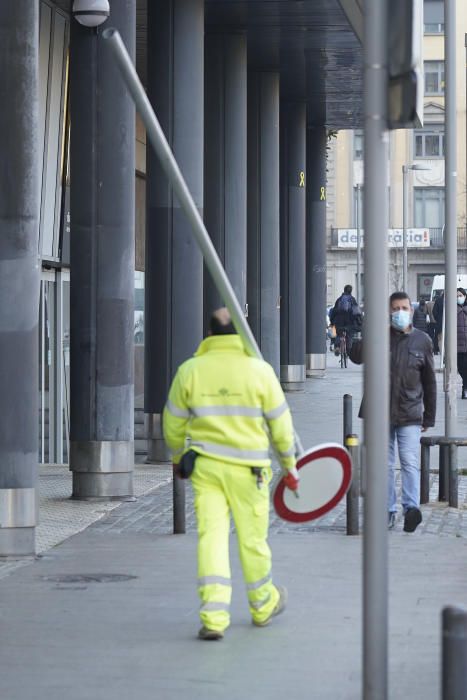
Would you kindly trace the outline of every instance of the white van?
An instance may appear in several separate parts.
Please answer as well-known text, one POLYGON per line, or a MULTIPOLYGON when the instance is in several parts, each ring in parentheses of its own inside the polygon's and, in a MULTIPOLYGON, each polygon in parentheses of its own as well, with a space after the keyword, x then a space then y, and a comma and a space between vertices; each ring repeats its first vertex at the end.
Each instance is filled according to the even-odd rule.
MULTIPOLYGON (((443 292, 444 292, 445 280, 445 275, 434 275, 430 299, 433 300, 443 292)), ((461 287, 467 290, 467 275, 457 275, 457 280, 456 287, 461 287)))

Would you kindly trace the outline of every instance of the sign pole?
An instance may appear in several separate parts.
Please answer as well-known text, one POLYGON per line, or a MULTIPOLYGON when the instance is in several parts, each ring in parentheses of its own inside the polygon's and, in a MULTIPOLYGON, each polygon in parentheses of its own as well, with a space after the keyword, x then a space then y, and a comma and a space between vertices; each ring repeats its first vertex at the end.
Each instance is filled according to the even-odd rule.
POLYGON ((389 427, 389 334, 387 313, 381 313, 388 295, 388 221, 387 168, 383 167, 388 161, 387 100, 388 69, 387 64, 387 36, 388 16, 386 0, 373 0, 365 5, 364 28, 364 88, 365 144, 364 166, 365 180, 364 215, 365 231, 365 288, 364 365, 365 418, 364 428, 366 449, 366 496, 364 500, 363 568, 363 700, 387 700, 388 653, 388 571, 387 508, 387 470, 389 427))

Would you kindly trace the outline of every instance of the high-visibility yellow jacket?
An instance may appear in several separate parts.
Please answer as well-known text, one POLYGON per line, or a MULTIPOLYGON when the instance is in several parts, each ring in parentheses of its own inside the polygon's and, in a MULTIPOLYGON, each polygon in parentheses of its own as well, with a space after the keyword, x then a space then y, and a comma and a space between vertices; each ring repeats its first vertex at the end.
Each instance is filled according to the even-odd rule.
POLYGON ((272 442, 280 457, 282 466, 287 470, 295 466, 295 448, 292 418, 281 387, 272 367, 266 361, 248 356, 239 335, 219 335, 209 337, 203 340, 194 356, 180 366, 173 381, 163 415, 163 429, 165 440, 172 452, 174 464, 178 463, 184 451, 192 449, 199 453, 231 463, 252 466, 269 466, 270 460, 267 424, 272 442))

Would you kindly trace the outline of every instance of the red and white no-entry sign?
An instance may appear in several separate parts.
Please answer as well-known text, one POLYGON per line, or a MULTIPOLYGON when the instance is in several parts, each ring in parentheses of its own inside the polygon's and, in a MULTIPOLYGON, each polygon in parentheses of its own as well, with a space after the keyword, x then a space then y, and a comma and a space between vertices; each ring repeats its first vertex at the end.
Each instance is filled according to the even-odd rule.
POLYGON ((319 518, 334 508, 340 501, 346 493, 351 483, 352 467, 350 455, 344 447, 336 443, 326 443, 314 447, 303 453, 297 462, 296 466, 300 473, 299 498, 285 486, 281 479, 274 492, 273 499, 274 508, 280 517, 291 522, 304 522, 319 518))

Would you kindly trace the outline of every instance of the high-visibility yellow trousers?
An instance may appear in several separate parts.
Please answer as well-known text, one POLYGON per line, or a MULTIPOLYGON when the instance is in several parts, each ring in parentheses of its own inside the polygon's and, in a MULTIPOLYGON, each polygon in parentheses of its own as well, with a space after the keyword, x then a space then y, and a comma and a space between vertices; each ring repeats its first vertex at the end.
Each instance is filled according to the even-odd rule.
POLYGON ((200 620, 205 627, 218 631, 226 629, 230 623, 231 577, 229 554, 230 511, 234 519, 243 573, 246 584, 250 612, 254 621, 261 622, 268 618, 279 600, 279 594, 272 581, 271 570, 271 553, 267 541, 269 518, 269 483, 272 473, 270 468, 263 468, 264 483, 261 488, 257 488, 257 481, 250 468, 225 462, 199 455, 191 479, 195 496, 195 507, 198 530, 198 590, 201 601, 200 620))

